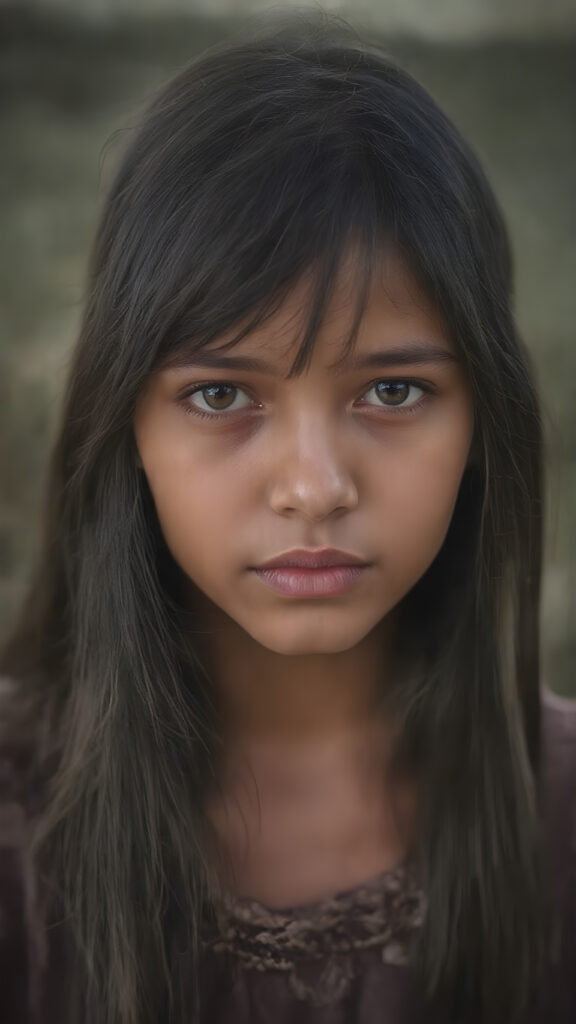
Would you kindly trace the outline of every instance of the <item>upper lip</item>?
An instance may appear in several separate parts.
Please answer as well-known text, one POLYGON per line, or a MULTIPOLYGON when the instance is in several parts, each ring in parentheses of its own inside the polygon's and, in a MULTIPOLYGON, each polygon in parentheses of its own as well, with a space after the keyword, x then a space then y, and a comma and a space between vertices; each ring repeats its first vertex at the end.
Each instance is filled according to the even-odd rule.
POLYGON ((305 549, 293 549, 277 556, 256 567, 260 569, 280 567, 311 568, 321 568, 348 565, 367 565, 366 561, 352 554, 334 549, 319 549, 315 550, 305 549))

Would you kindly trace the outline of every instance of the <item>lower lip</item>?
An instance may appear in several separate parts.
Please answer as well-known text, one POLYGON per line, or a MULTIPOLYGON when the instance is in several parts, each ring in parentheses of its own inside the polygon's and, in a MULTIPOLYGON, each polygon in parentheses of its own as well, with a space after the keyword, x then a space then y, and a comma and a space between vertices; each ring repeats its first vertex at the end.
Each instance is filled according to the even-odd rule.
POLYGON ((319 569, 284 567, 254 570, 260 580, 273 590, 284 595, 302 598, 322 598, 342 594, 350 590, 359 578, 366 571, 367 566, 336 566, 319 569))

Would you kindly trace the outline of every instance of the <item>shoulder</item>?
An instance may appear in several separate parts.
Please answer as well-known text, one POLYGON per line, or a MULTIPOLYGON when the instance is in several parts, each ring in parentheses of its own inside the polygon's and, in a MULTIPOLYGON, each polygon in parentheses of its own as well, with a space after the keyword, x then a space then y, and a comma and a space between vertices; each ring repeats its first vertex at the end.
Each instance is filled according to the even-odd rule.
POLYGON ((9 702, 15 688, 13 683, 0 675, 0 849, 12 848, 20 843, 24 814, 24 798, 21 775, 12 740, 8 714, 9 702))
POLYGON ((26 853, 27 816, 21 774, 7 727, 5 714, 6 700, 10 695, 10 688, 6 680, 0 678, 0 958, 2 962, 4 979, 0 991, 0 1020, 9 1024, 28 1021, 30 972, 28 920, 29 888, 27 884, 26 853))
POLYGON ((574 724, 576 720, 576 699, 561 696, 555 693, 547 687, 543 686, 541 692, 541 697, 544 714, 557 721, 562 721, 569 724, 572 723, 572 727, 576 728, 574 724))
POLYGON ((14 892, 21 872, 22 852, 25 844, 27 816, 22 774, 13 746, 10 741, 10 731, 7 725, 8 718, 5 713, 7 705, 12 689, 4 678, 0 677, 0 916, 5 916, 7 906, 12 906, 14 892))
POLYGON ((572 906, 572 894, 576 893, 576 701, 560 697, 545 689, 542 694, 542 748, 540 782, 540 805, 545 834, 550 877, 561 905, 567 902, 572 906))
POLYGON ((18 755, 18 747, 13 741, 10 728, 9 701, 15 688, 4 678, 0 676, 0 943, 4 944, 15 932, 20 930, 23 918, 25 899, 25 867, 29 821, 23 765, 18 755))
POLYGON ((541 771, 545 800, 561 800, 565 807, 567 800, 574 807, 576 803, 576 700, 561 697, 547 689, 543 689, 541 701, 542 712, 541 723, 541 771))
POLYGON ((545 882, 551 901, 551 989, 553 996, 563 1008, 561 1015, 554 1016, 553 1020, 575 1020, 576 992, 574 981, 574 964, 576 956, 576 701, 560 697, 547 690, 543 690, 541 700, 542 710, 540 792, 541 821, 543 825, 545 882))
POLYGON ((558 696, 545 687, 542 691, 542 754, 544 771, 556 778, 560 775, 565 778, 565 782, 574 784, 576 780, 576 700, 558 696))

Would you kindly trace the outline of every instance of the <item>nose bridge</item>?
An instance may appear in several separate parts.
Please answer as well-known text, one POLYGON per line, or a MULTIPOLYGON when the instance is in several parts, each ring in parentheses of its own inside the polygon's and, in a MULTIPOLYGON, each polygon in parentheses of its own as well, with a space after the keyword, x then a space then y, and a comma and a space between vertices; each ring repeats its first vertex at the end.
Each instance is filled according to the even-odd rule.
POLYGON ((284 440, 285 444, 287 464, 291 465, 296 472, 331 473, 343 460, 342 446, 338 439, 338 432, 333 424, 328 423, 328 417, 320 411, 304 412, 294 418, 287 427, 284 440))
POLYGON ((338 507, 352 508, 357 502, 357 491, 349 452, 336 417, 316 404, 316 408, 302 407, 291 412, 279 429, 279 443, 275 450, 273 469, 272 503, 276 511, 297 510, 311 517, 322 518, 338 507))

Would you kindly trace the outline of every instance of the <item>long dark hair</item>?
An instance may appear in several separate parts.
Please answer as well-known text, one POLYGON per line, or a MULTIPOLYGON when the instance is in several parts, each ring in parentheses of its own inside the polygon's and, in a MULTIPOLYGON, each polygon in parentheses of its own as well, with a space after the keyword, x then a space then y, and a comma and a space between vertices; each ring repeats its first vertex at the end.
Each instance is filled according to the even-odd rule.
POLYGON ((397 690, 404 721, 404 749, 420 770, 421 810, 419 849, 428 907, 415 959, 425 992, 467 1019, 510 1020, 528 997, 541 957, 538 797, 539 701, 538 611, 541 557, 541 429, 529 362, 511 313, 512 273, 509 243, 501 212, 476 157, 427 92, 379 49, 365 45, 341 22, 317 16, 276 25, 205 53, 171 80, 153 99, 122 161, 106 202, 92 257, 86 306, 50 469, 44 542, 39 566, 0 667, 15 683, 22 732, 30 735, 30 776, 38 787, 33 852, 45 888, 48 921, 65 921, 79 955, 75 1018, 105 1024, 144 1024, 162 1019, 185 1024, 197 1011, 201 927, 216 899, 203 798, 212 776, 217 735, 207 674, 184 636, 177 572, 164 546, 146 480, 137 463, 132 423, 136 401, 150 373, 185 347, 199 347, 243 323, 231 345, 274 312, 305 271, 313 268, 315 285, 302 341, 291 374, 305 369, 344 253, 353 239, 360 253, 356 329, 374 262, 387 245, 399 250, 438 307, 465 365, 475 405, 475 456, 465 473, 450 529, 439 557, 403 604, 399 648, 404 652, 397 690))

